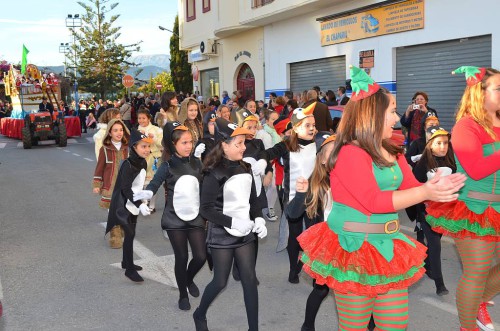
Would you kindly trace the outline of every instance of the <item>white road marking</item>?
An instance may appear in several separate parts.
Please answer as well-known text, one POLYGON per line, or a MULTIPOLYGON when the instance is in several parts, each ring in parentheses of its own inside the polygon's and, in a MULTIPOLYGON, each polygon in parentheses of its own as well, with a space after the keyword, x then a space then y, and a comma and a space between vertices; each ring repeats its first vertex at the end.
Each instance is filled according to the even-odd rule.
POLYGON ((83 158, 88 161, 92 162, 95 160, 88 158, 83 158))
POLYGON ((82 155, 80 155, 75 153, 71 153, 75 156, 79 156, 78 157, 82 155))
POLYGON ((70 143, 76 143, 78 142, 74 139, 67 139, 67 142, 70 143))
POLYGON ((4 143, 0 143, 0 148, 6 148, 4 147, 8 144, 4 143))
POLYGON ((1 282, 1 278, 0 280, 0 301, 3 300, 3 290, 1 282))
MULTIPOLYGON (((455 305, 450 304, 443 302, 440 300, 430 297, 424 297, 418 300, 420 300, 421 301, 432 306, 440 309, 456 316, 458 316, 458 313, 455 305)), ((499 330, 498 329, 500 328, 500 324, 494 323, 493 322, 495 329, 499 330)))
POLYGON ((94 141, 92 137, 86 137, 86 140, 93 143, 94 141))
POLYGON ((20 141, 17 145, 17 147, 23 147, 23 143, 21 142, 20 141))
MULTIPOLYGON (((141 258, 139 260, 135 260, 134 263, 143 267, 143 270, 139 272, 141 276, 171 287, 177 288, 174 271, 175 259, 174 255, 158 256, 138 241, 134 239, 134 253, 141 258)), ((111 266, 121 269, 121 262, 111 264, 111 266)), ((104 227, 106 227, 106 222, 99 223, 104 227)))
POLYGON ((70 152, 71 151, 65 149, 62 151, 66 152, 70 152))

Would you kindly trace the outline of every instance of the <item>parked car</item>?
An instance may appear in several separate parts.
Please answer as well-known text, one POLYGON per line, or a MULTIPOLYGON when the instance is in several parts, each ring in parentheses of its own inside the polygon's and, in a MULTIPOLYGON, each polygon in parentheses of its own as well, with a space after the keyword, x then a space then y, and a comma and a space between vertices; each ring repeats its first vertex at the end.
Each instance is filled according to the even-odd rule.
MULTIPOLYGON (((394 127, 393 133, 391 139, 395 144, 404 148, 406 148, 405 141, 405 137, 403 133, 402 132, 402 127, 400 122, 398 121, 394 127)), ((334 130, 336 131, 338 124, 339 123, 343 113, 344 109, 345 106, 339 105, 335 106, 330 106, 328 107, 329 111, 334 123, 334 130)))

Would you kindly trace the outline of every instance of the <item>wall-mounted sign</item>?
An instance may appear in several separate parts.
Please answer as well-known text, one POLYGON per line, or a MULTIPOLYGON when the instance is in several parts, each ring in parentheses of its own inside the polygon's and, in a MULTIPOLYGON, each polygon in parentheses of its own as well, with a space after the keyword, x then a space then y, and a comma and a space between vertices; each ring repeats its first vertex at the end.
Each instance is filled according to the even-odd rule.
POLYGON ((235 61, 237 61, 239 57, 244 55, 249 57, 250 59, 251 57, 251 53, 247 51, 242 51, 238 52, 234 58, 235 61))
POLYGON ((202 61, 210 59, 206 55, 202 54, 200 50, 199 49, 195 49, 188 53, 188 62, 190 63, 202 61))
POLYGON ((321 45, 324 46, 388 34, 389 34, 424 28, 424 0, 410 0, 374 9, 321 22, 321 45))
POLYGON ((374 50, 366 50, 364 51, 360 51, 359 54, 359 68, 373 68, 374 66, 374 50))

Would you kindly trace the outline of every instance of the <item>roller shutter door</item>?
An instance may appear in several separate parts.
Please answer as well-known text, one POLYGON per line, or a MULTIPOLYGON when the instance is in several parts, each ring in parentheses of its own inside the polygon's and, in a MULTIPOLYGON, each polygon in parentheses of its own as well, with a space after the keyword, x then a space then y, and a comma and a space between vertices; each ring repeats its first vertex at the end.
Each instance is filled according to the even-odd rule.
POLYGON ((346 66, 345 56, 339 56, 337 57, 332 57, 307 61, 292 63, 290 63, 290 90, 296 93, 312 89, 313 86, 319 86, 322 91, 333 90, 336 94, 337 87, 345 85, 346 77, 345 78, 346 66))
POLYGON ((474 37, 427 44, 397 48, 396 52, 397 58, 396 64, 397 94, 398 113, 404 112, 412 97, 416 91, 425 91, 429 96, 429 106, 437 110, 442 126, 446 129, 451 129, 455 122, 455 113, 465 87, 465 80, 464 75, 451 76, 451 71, 462 65, 471 65, 481 67, 491 67, 491 35, 474 37))

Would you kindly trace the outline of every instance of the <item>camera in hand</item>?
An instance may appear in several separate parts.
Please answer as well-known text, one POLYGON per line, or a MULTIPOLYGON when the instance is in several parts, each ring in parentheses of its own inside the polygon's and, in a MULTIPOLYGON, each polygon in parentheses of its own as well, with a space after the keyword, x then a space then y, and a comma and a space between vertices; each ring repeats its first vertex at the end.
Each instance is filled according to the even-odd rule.
POLYGON ((416 104, 413 104, 413 110, 420 109, 420 105, 416 104))

